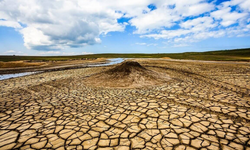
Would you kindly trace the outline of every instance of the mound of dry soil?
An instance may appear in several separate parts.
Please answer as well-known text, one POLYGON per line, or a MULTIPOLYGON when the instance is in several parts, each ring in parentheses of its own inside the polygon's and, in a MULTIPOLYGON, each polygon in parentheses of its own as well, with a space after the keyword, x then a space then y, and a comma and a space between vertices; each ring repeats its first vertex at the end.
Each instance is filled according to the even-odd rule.
POLYGON ((163 84, 164 83, 170 79, 168 75, 149 70, 140 65, 138 62, 130 61, 126 61, 120 65, 113 68, 104 72, 94 75, 91 76, 85 79, 85 83, 88 85, 102 87, 106 87, 133 88, 146 86, 163 84))

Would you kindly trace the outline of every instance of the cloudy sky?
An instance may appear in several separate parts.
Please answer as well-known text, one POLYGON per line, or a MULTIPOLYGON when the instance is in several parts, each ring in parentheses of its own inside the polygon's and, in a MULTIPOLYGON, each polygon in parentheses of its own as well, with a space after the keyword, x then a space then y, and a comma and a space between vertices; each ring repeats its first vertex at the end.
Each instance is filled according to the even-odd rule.
POLYGON ((97 53, 169 53, 191 51, 200 51, 243 48, 250 47, 250 0, 147 0, 47 0, 0 0, 0 55, 71 55, 97 53))

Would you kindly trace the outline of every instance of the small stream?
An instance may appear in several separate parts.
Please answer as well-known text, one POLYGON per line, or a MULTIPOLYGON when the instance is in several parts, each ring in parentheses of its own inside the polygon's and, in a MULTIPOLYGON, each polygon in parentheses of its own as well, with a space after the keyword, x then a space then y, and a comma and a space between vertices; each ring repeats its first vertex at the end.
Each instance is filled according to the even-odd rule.
MULTIPOLYGON (((0 80, 3 80, 13 78, 25 76, 34 74, 39 73, 41 73, 41 71, 37 71, 35 72, 25 72, 21 73, 9 74, 0 75, 0 80)), ((121 58, 111 58, 113 59, 108 59, 109 62, 103 64, 99 64, 87 65, 87 67, 93 67, 102 66, 106 66, 118 64, 123 62, 125 59, 121 58)))
POLYGON ((109 62, 108 63, 100 64, 88 65, 89 67, 102 66, 106 66, 113 65, 121 63, 126 59, 122 58, 111 58, 113 59, 108 59, 109 62))

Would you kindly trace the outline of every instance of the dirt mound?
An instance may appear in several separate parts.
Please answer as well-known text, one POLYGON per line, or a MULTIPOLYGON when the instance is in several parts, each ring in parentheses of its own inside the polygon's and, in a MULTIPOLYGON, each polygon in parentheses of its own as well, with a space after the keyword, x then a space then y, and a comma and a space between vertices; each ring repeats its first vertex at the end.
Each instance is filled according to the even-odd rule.
POLYGON ((170 79, 168 75, 149 70, 140 65, 138 62, 130 61, 126 61, 120 65, 101 73, 94 75, 91 76, 85 79, 85 83, 89 85, 103 87, 121 87, 119 88, 125 87, 132 88, 137 87, 141 87, 151 85, 157 85, 162 84, 169 80, 170 79))
POLYGON ((123 63, 119 66, 116 66, 116 67, 105 72, 107 74, 114 76, 114 75, 119 76, 124 76, 128 75, 133 72, 137 71, 138 72, 142 72, 146 70, 145 68, 141 66, 138 62, 130 61, 128 61, 123 63))

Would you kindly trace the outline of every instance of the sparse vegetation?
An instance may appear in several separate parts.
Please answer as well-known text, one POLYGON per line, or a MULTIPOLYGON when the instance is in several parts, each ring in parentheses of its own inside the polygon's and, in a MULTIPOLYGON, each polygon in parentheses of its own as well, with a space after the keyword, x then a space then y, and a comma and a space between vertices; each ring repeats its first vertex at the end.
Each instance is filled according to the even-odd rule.
POLYGON ((112 53, 108 54, 97 54, 87 55, 67 56, 0 56, 0 61, 5 61, 3 62, 12 61, 26 60, 33 61, 57 61, 78 60, 83 59, 104 58, 159 58, 168 57, 174 59, 182 59, 203 60, 215 60, 220 61, 218 60, 229 61, 250 61, 250 48, 245 49, 225 50, 218 51, 198 52, 175 53, 171 53, 151 54, 116 54, 112 53))
POLYGON ((25 67, 29 67, 33 66, 32 67, 36 66, 40 66, 45 64, 45 62, 27 62, 19 61, 16 61, 12 62, 0 62, 0 68, 10 68, 25 67))

